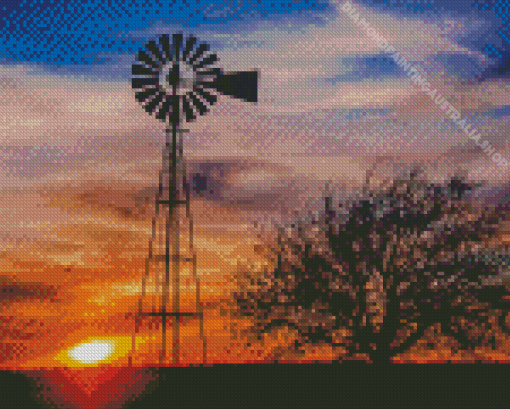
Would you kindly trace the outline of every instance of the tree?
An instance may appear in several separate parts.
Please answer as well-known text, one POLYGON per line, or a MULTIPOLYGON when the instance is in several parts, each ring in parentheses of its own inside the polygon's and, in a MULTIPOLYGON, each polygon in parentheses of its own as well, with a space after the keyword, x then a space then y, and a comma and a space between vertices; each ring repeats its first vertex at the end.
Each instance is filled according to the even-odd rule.
MULTIPOLYGON (((276 327, 286 326, 297 330, 296 349, 302 348, 305 344, 325 342, 335 346, 345 345, 350 353, 367 353, 373 362, 390 362, 392 357, 407 350, 422 337, 428 328, 439 325, 441 333, 453 336, 462 350, 484 345, 495 347, 502 334, 508 334, 508 288, 497 278, 508 261, 502 250, 488 247, 486 242, 495 236, 499 225, 508 216, 498 208, 475 209, 465 197, 473 187, 456 176, 445 184, 426 183, 418 178, 420 171, 414 170, 408 178, 395 180, 389 188, 365 191, 365 197, 354 200, 342 218, 333 208, 332 197, 325 197, 325 215, 305 224, 301 222, 279 230, 278 244, 272 253, 275 266, 244 285, 234 296, 239 313, 254 317, 254 331, 260 336, 276 327), (378 278, 381 290, 378 303, 373 303, 378 278), (342 329, 349 329, 351 336, 344 337, 338 335, 342 329)), ((340 203, 337 208, 350 204, 340 203)))

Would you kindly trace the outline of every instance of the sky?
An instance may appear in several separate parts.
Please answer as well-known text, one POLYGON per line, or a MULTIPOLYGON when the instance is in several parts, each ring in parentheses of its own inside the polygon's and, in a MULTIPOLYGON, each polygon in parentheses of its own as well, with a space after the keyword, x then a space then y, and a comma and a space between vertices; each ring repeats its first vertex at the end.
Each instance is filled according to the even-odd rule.
MULTIPOLYGON (((137 294, 150 231, 151 203, 157 188, 165 125, 146 113, 135 99, 131 84, 131 67, 139 50, 163 33, 193 34, 219 56, 218 66, 227 71, 259 71, 258 103, 222 96, 206 115, 187 125, 184 150, 189 172, 197 177, 192 203, 199 254, 199 274, 219 289, 238 265, 252 257, 253 221, 287 221, 308 209, 317 210, 321 204, 317 199, 329 181, 339 196, 362 185, 367 169, 380 160, 379 178, 398 173, 416 163, 424 165, 429 179, 440 180, 461 172, 473 180, 488 182, 486 196, 505 195, 510 188, 510 168, 498 166, 446 116, 387 54, 341 10, 342 1, 171 1, 62 1, 3 1, 0 7, 0 271, 8 286, 33 286, 47 290, 61 288, 58 304, 19 287, 19 299, 7 308, 7 314, 39 310, 34 302, 42 302, 48 317, 62 325, 86 319, 99 321, 76 307, 87 293, 111 306, 125 294, 137 294)), ((510 109, 508 5, 498 2, 356 0, 352 3, 361 16, 407 60, 427 74, 427 80, 510 162, 510 109)), ((69 332, 74 343, 91 330, 89 326, 69 332)), ((101 318, 106 322, 121 310, 108 309, 101 318)))

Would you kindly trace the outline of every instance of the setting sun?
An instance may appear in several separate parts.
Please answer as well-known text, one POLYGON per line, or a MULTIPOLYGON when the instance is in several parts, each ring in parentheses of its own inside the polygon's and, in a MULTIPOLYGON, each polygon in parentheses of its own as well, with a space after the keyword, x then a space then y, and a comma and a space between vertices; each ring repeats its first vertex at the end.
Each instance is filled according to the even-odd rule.
POLYGON ((96 342, 85 343, 78 346, 67 353, 73 359, 81 362, 87 364, 91 364, 99 362, 104 360, 114 352, 114 344, 109 342, 105 342, 95 341, 96 342))
MULTIPOLYGON (((131 345, 131 337, 123 336, 115 337, 82 337, 80 341, 76 337, 74 341, 69 342, 69 347, 63 349, 52 358, 69 368, 85 368, 100 367, 105 365, 109 366, 113 364, 118 365, 124 362, 129 354, 131 345)), ((28 363, 30 367, 39 365, 41 362, 37 359, 28 363)), ((144 343, 140 340, 139 343, 144 343)))

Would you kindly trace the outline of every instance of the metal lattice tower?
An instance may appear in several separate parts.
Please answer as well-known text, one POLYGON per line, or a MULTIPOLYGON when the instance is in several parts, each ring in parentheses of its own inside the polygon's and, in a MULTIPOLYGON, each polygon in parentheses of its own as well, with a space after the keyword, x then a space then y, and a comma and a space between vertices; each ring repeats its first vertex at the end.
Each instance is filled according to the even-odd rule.
POLYGON ((173 34, 171 46, 169 35, 163 34, 158 41, 149 41, 143 50, 139 51, 136 62, 132 68, 132 85, 136 98, 147 112, 168 125, 166 129, 166 143, 163 152, 163 164, 159 177, 159 188, 156 199, 156 214, 152 222, 152 234, 149 244, 149 254, 146 260, 145 273, 142 279, 142 289, 135 318, 135 329, 132 340, 132 351, 129 361, 131 366, 136 347, 136 338, 144 318, 161 318, 162 338, 160 353, 160 365, 166 360, 167 338, 167 319, 173 318, 172 336, 173 346, 172 352, 174 364, 180 364, 180 333, 181 317, 199 317, 199 335, 202 345, 202 363, 206 362, 207 351, 204 330, 204 313, 200 298, 200 282, 197 272, 197 258, 193 243, 193 223, 190 207, 190 187, 183 158, 183 133, 189 130, 179 129, 181 113, 185 116, 186 122, 195 121, 197 114, 204 115, 217 100, 217 95, 212 91, 257 103, 258 71, 226 73, 218 68, 211 67, 218 59, 215 54, 204 54, 210 49, 206 43, 196 46, 197 38, 190 35, 184 43, 183 34, 173 34), (195 299, 194 311, 181 310, 181 263, 191 263, 191 279, 194 283, 195 299), (183 230, 183 219, 187 220, 187 238, 180 235, 183 230), (150 311, 143 305, 152 300, 150 311), (185 207, 185 214, 180 214, 181 207, 185 207), (172 297, 172 307, 168 307, 172 297))

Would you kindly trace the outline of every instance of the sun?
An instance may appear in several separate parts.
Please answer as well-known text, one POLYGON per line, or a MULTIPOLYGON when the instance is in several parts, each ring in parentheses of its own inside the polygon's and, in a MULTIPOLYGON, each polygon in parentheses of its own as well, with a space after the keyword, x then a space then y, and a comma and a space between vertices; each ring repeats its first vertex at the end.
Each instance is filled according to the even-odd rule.
POLYGON ((132 336, 122 336, 90 337, 81 339, 81 342, 72 342, 70 347, 65 348, 56 354, 53 359, 68 367, 79 368, 92 367, 116 364, 123 365, 127 358, 131 350, 132 344, 132 336))
POLYGON ((100 341, 93 341, 91 342, 83 343, 68 351, 68 356, 72 359, 80 362, 84 364, 94 364, 105 360, 114 353, 114 344, 110 342, 100 341))

